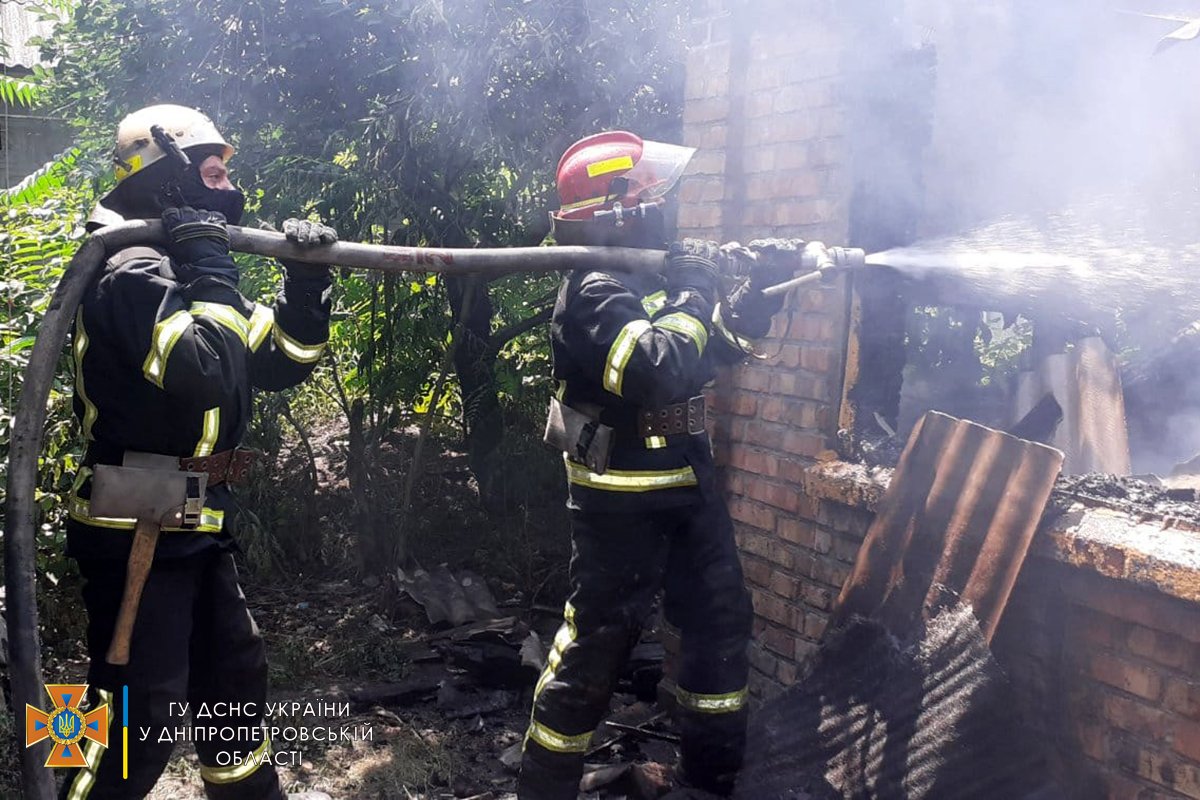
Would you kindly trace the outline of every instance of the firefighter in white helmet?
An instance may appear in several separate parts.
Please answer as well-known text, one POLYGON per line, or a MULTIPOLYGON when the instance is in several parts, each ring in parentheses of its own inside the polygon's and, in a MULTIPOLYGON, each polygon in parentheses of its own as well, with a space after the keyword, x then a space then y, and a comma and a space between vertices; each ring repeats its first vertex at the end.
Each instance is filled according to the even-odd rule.
MULTIPOLYGON (((60 795, 71 800, 145 797, 150 792, 171 756, 175 734, 190 723, 180 710, 190 708, 192 725, 217 733, 195 738, 205 792, 213 800, 279 800, 284 799, 262 723, 268 681, 264 644, 248 611, 234 567, 230 486, 245 477, 250 454, 238 447, 250 418, 252 389, 282 390, 308 377, 328 341, 330 277, 328 267, 284 262, 284 283, 272 305, 255 304, 238 291, 239 269, 230 255, 227 225, 240 222, 245 197, 230 181, 226 163, 235 151, 205 114, 179 105, 155 105, 128 115, 119 126, 114 157, 117 186, 101 200, 89 224, 94 228, 132 219, 162 219, 169 235, 166 246, 133 246, 112 253, 82 299, 74 328, 74 409, 89 445, 69 498, 68 553, 79 563, 88 618, 89 683, 92 703, 110 703, 110 750, 87 745, 88 766, 68 773, 60 795), (107 661, 124 591, 136 520, 94 513, 96 470, 129 463, 155 463, 169 481, 173 470, 207 474, 206 487, 193 499, 195 507, 176 524, 164 523, 137 610, 126 665, 107 661), (128 777, 122 775, 122 728, 128 723, 128 777)), ((316 223, 288 220, 284 233, 303 246, 337 240, 333 229, 316 223)))

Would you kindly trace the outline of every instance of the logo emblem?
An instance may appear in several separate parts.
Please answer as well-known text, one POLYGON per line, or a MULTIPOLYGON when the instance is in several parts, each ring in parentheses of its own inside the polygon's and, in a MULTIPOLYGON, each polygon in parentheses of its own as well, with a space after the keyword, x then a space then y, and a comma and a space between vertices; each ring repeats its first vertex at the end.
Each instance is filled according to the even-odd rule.
POLYGON ((45 766, 52 768, 78 767, 86 769, 89 765, 83 753, 83 739, 92 740, 101 747, 108 746, 109 707, 107 703, 101 705, 85 714, 79 709, 87 688, 87 684, 49 684, 45 686, 53 705, 50 713, 27 703, 26 710, 26 748, 50 738, 54 743, 45 766))

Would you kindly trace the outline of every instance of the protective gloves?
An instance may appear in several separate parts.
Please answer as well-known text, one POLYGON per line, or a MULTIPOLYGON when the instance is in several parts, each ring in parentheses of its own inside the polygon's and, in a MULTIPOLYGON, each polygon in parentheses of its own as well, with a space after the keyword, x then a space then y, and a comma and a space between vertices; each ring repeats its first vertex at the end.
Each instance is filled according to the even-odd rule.
MULTIPOLYGON (((283 233, 288 240, 302 247, 309 247, 324 244, 331 244, 338 241, 338 234, 332 227, 314 221, 290 218, 283 222, 283 233)), ((304 262, 281 259, 281 263, 289 280, 329 280, 329 266, 304 262)))
POLYGON ((669 292, 674 293, 688 289, 698 292, 713 304, 717 295, 719 280, 717 261, 719 257, 719 248, 716 243, 697 239, 685 239, 673 243, 669 246, 665 276, 669 292))
POLYGON ((168 236, 167 250, 174 261, 176 276, 181 283, 192 284, 201 281, 222 283, 236 289, 239 276, 238 268, 229 253, 230 242, 224 215, 218 212, 195 209, 189 206, 170 207, 163 210, 161 217, 168 236))
POLYGON ((805 242, 799 239, 766 239, 752 241, 748 247, 756 257, 751 269, 749 282, 735 290, 729 300, 729 306, 725 316, 726 324, 738 334, 751 338, 760 338, 769 332, 772 317, 781 310, 786 298, 786 293, 768 297, 763 295, 762 290, 786 281, 792 277, 799 266, 805 242))

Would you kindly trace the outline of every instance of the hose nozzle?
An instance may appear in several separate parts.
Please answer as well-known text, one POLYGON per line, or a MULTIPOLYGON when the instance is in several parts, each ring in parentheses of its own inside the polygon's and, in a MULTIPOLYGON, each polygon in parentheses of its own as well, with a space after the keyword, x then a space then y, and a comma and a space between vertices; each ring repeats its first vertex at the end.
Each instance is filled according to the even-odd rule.
POLYGON ((806 244, 801 254, 800 266, 804 274, 763 290, 764 296, 773 296, 785 293, 795 287, 819 281, 823 283, 832 279, 842 269, 857 269, 865 266, 866 252, 861 248, 835 247, 827 247, 822 242, 813 241, 806 244))

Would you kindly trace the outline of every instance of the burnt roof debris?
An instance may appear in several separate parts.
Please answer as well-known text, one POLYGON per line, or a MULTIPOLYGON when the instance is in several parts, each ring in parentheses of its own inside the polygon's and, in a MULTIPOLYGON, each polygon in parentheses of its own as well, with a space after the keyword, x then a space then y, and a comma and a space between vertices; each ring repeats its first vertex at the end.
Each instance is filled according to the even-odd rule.
POLYGON ((835 798, 876 798, 1006 800, 1061 798, 1063 794, 1052 782, 1041 744, 1019 721, 1008 682, 993 657, 970 607, 955 604, 935 617, 914 637, 900 642, 880 623, 855 617, 844 627, 827 636, 805 676, 767 707, 752 722, 746 761, 734 796, 740 800, 831 800, 835 798))
POLYGON ((1110 508, 1127 514, 1136 519, 1158 518, 1175 520, 1200 530, 1200 506, 1195 489, 1189 486, 1167 486, 1156 476, 1119 476, 1089 474, 1074 476, 1062 476, 1057 480, 1045 518, 1051 521, 1066 511, 1076 501, 1088 506, 1110 508))

